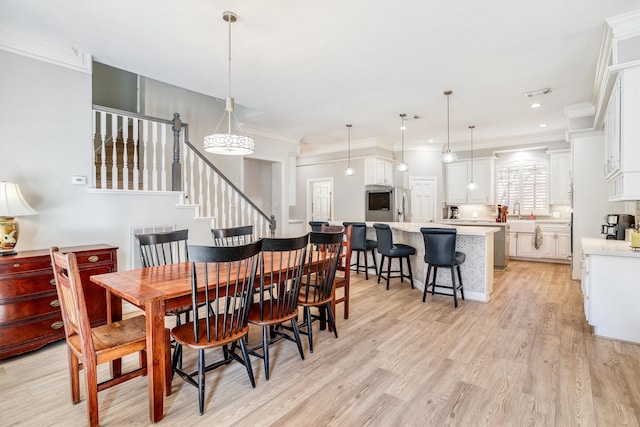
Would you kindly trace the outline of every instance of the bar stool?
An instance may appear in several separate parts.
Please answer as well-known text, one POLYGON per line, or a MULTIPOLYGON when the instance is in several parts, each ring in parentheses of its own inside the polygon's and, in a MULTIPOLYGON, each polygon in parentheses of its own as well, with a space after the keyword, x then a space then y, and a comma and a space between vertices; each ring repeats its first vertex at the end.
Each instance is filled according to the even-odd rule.
POLYGON ((378 246, 377 250, 381 255, 381 259, 380 268, 378 274, 378 284, 381 280, 385 257, 389 258, 388 259, 387 276, 385 280, 387 281, 387 291, 389 288, 390 272, 399 273, 399 276, 392 277, 400 277, 402 283, 404 277, 409 278, 412 290, 414 287, 409 255, 415 255, 416 251, 414 247, 404 244, 394 244, 391 228, 387 224, 375 223, 373 225, 376 232, 378 246), (398 258, 399 262, 399 270, 391 270, 391 263, 393 258, 398 258), (402 258, 406 259, 409 275, 404 275, 402 267, 402 258))
POLYGON ((359 273, 360 269, 360 253, 364 252, 364 271, 366 280, 368 280, 368 269, 369 271, 367 252, 370 251, 372 256, 376 275, 378 274, 377 262, 374 249, 377 248, 377 242, 366 238, 366 223, 362 222, 342 222, 345 227, 352 225, 352 239, 351 250, 357 252, 356 264, 356 273, 359 273))
POLYGON ((419 229, 423 236, 425 251, 424 261, 428 264, 423 295, 423 302, 425 302, 428 289, 430 286, 432 295, 435 294, 453 296, 454 300, 454 307, 458 307, 457 292, 459 290, 463 301, 464 295, 460 266, 466 260, 466 255, 455 250, 457 232, 455 228, 423 228, 419 229), (437 267, 449 267, 451 272, 451 278, 452 286, 436 285, 437 267), (442 288, 451 289, 452 293, 435 291, 435 287, 442 288), (457 269, 458 283, 456 286, 454 270, 457 269), (433 266, 433 280, 430 284, 429 279, 432 268, 433 266))

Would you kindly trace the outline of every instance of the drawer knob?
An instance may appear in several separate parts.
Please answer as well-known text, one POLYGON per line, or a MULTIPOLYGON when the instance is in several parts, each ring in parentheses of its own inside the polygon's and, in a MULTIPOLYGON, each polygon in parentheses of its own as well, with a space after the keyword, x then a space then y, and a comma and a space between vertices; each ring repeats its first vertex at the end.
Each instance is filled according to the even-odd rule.
POLYGON ((63 321, 57 321, 55 322, 54 322, 49 326, 53 329, 61 329, 64 325, 63 321))
POLYGON ((60 301, 56 299, 56 300, 51 301, 49 304, 51 307, 59 307, 60 305, 60 301))
POLYGON ((88 257, 88 261, 94 263, 98 261, 99 259, 99 257, 95 255, 93 255, 88 257))
POLYGON ((52 278, 50 281, 50 285, 55 286, 56 286, 55 278, 52 278))
POLYGON ((14 268, 19 268, 20 266, 20 264, 18 263, 16 263, 14 264, 13 265, 14 268))

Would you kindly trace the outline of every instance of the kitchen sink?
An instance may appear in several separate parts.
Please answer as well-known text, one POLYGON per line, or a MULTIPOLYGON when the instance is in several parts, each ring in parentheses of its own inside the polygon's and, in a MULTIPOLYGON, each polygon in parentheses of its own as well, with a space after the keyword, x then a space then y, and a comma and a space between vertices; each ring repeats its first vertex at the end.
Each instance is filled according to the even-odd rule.
POLYGON ((510 220, 506 223, 509 225, 509 232, 527 232, 531 233, 535 232, 536 222, 535 220, 510 220))

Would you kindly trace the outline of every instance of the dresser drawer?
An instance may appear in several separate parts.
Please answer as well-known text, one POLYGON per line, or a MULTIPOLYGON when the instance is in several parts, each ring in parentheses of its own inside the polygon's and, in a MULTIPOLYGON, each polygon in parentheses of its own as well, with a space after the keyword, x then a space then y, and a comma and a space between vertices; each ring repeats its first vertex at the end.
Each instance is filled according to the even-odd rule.
POLYGON ((25 274, 37 274, 42 271, 51 271, 51 262, 49 257, 37 257, 35 258, 17 258, 7 262, 0 263, 0 276, 18 274, 20 273, 25 274))
POLYGON ((115 251, 95 251, 84 253, 76 253, 76 257, 79 268, 82 269, 97 263, 114 263, 114 259, 115 251))
POLYGON ((0 359, 17 348, 28 348, 30 349, 37 348, 49 342, 64 338, 65 334, 63 321, 60 313, 50 317, 21 325, 8 327, 0 326, 0 342, 2 342, 2 347, 0 347, 0 359))
POLYGON ((36 276, 26 277, 22 276, 18 278, 8 279, 0 279, 0 302, 24 298, 32 296, 38 298, 40 294, 54 292, 56 291, 55 282, 53 276, 53 272, 36 276))
POLYGON ((51 294, 42 298, 5 304, 0 304, 0 324, 5 326, 23 323, 30 323, 30 319, 54 313, 60 313, 60 304, 56 291, 51 294))

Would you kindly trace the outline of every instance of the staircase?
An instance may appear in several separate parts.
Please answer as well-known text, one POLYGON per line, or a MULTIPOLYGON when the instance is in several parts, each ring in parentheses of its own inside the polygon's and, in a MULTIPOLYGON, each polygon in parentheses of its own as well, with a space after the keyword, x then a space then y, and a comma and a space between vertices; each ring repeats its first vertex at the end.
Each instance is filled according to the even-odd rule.
POLYGON ((214 228, 226 228, 252 224, 257 237, 274 237, 276 226, 275 217, 267 215, 259 208, 188 141, 188 124, 182 122, 177 113, 171 121, 93 105, 93 124, 94 182, 95 188, 113 192, 134 191, 152 192, 157 191, 174 191, 181 195, 179 205, 196 207, 196 218, 209 218, 214 228))

